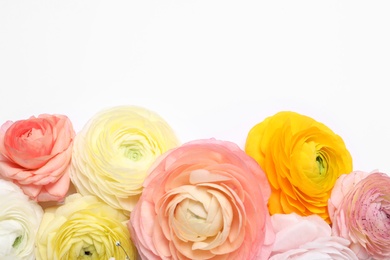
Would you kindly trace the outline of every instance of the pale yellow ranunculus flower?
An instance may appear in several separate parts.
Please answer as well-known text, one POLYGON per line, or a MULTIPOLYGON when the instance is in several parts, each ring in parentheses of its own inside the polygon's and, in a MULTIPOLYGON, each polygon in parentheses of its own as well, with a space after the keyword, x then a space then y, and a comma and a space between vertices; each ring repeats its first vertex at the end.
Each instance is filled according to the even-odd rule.
POLYGON ((272 192, 268 205, 271 214, 280 213, 297 213, 303 216, 318 214, 329 223, 330 222, 327 205, 332 189, 338 177, 343 174, 349 174, 352 170, 352 158, 342 138, 325 125, 307 116, 295 112, 283 111, 271 116, 252 127, 248 134, 245 146, 246 153, 253 157, 264 170, 271 185, 272 192))
POLYGON ((95 196, 91 195, 83 196, 77 192, 68 196, 63 205, 46 208, 36 239, 36 254, 37 260, 44 260, 93 259, 106 260, 112 257, 116 259, 124 259, 128 256, 131 259, 135 259, 137 254, 126 225, 128 217, 119 210, 113 208, 108 205, 95 196))
POLYGON ((79 193, 96 195, 112 207, 123 210, 128 215, 138 200, 143 188, 143 183, 149 168, 156 158, 168 150, 179 145, 179 141, 172 129, 164 119, 156 113, 145 108, 136 106, 118 106, 103 110, 94 115, 76 136, 74 143, 70 174, 71 179, 79 193))

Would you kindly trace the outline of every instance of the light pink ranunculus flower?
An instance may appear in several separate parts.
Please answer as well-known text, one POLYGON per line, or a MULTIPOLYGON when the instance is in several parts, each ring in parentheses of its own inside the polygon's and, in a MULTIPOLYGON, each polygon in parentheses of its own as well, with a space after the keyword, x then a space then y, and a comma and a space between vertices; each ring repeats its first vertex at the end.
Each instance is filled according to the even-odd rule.
POLYGON ((356 171, 346 175, 342 175, 337 181, 332 192, 328 205, 332 224, 332 234, 343 237, 351 241, 350 247, 357 255, 361 259, 390 259, 390 178, 387 174, 376 171, 368 173, 356 171))
POLYGON ((354 252, 348 247, 350 243, 347 239, 331 235, 331 227, 327 224, 325 220, 318 215, 301 216, 295 213, 291 213, 289 214, 275 214, 271 216, 272 225, 276 234, 275 241, 271 255, 270 260, 303 259, 311 260, 316 259, 343 260, 351 260, 358 259, 354 252))
POLYGON ((0 177, 7 180, 11 180, 20 187, 26 195, 37 201, 58 201, 63 200, 69 188, 70 180, 68 169, 70 164, 73 140, 75 132, 69 118, 63 115, 53 115, 43 114, 36 117, 33 116, 28 119, 16 121, 17 122, 8 121, 3 124, 0 129, 0 177))
POLYGON ((128 226, 135 244, 142 259, 234 259, 268 259, 274 239, 274 235, 267 206, 267 202, 270 196, 270 186, 263 171, 258 164, 234 143, 212 139, 192 141, 165 153, 150 167, 150 173, 144 183, 144 190, 135 208, 131 214, 128 226))

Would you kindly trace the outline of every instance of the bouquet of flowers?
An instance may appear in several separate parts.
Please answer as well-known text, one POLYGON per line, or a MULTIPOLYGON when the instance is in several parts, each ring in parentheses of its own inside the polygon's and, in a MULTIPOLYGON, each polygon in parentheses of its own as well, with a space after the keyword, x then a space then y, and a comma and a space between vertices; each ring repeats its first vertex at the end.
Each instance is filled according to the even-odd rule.
POLYGON ((258 122, 247 133, 244 148, 227 140, 218 140, 213 137, 181 143, 174 129, 157 113, 146 108, 135 106, 118 106, 99 111, 77 133, 66 115, 44 114, 13 122, 3 122, 0 131, 0 259, 103 259, 107 260, 138 259, 265 259, 390 259, 390 176, 379 171, 365 172, 353 170, 352 158, 342 138, 325 125, 307 116, 291 111, 281 111, 258 122))

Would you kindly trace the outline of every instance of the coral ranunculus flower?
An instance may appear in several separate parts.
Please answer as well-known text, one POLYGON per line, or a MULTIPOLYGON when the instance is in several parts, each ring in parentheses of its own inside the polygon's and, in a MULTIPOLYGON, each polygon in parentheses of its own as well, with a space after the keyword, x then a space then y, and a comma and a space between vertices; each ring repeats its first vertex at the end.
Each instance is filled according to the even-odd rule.
POLYGON ((145 187, 140 199, 132 213, 128 225, 141 258, 151 260, 156 259, 202 259, 230 259, 235 260, 268 259, 273 245, 274 235, 269 213, 266 204, 270 194, 270 188, 264 173, 257 163, 234 143, 211 139, 193 141, 168 152, 156 161, 144 183, 145 187))
POLYGON ((68 117, 61 115, 54 115, 42 114, 37 117, 33 116, 27 119, 14 122, 8 121, 1 126, 0 131, 0 177, 12 181, 20 187, 26 195, 35 200, 40 202, 49 201, 59 201, 63 200, 67 193, 70 185, 69 168, 72 152, 72 145, 75 134, 72 124, 68 117))
POLYGON ((330 223, 327 205, 331 191, 338 177, 342 174, 346 174, 352 172, 352 158, 342 138, 326 126, 307 116, 288 111, 283 111, 267 118, 253 127, 248 134, 245 146, 246 153, 255 159, 266 173, 272 189, 272 193, 268 205, 271 214, 280 213, 296 213, 303 216, 317 214, 330 223))

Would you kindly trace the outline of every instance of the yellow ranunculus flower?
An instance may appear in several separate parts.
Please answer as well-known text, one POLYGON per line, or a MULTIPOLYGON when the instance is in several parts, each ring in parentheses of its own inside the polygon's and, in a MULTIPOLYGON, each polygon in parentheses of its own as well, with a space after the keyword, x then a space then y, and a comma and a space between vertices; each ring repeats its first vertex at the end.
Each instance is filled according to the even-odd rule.
POLYGON ((130 234, 126 225, 128 217, 119 210, 113 208, 108 205, 95 196, 91 195, 83 196, 77 193, 68 196, 63 205, 51 207, 46 209, 36 237, 36 254, 37 260, 82 259, 97 259, 106 260, 112 257, 116 259, 125 259, 127 255, 131 259, 135 259, 136 254, 136 250, 130 238, 130 234))
POLYGON ((342 138, 326 126, 307 116, 288 111, 281 111, 257 124, 249 131, 245 146, 246 153, 255 159, 264 170, 271 185, 272 191, 268 206, 271 214, 280 213, 296 213, 305 216, 313 214, 318 214, 330 224, 327 206, 331 191, 338 177, 342 174, 349 174, 352 170, 352 158, 342 138))
POLYGON ((163 118, 156 113, 143 107, 133 106, 117 106, 105 109, 95 114, 77 135, 74 141, 70 174, 71 179, 78 192, 84 195, 89 194, 96 195, 113 208, 122 209, 128 216, 138 200, 143 188, 143 183, 149 168, 156 158, 168 150, 179 145, 178 139, 174 131, 163 118))

